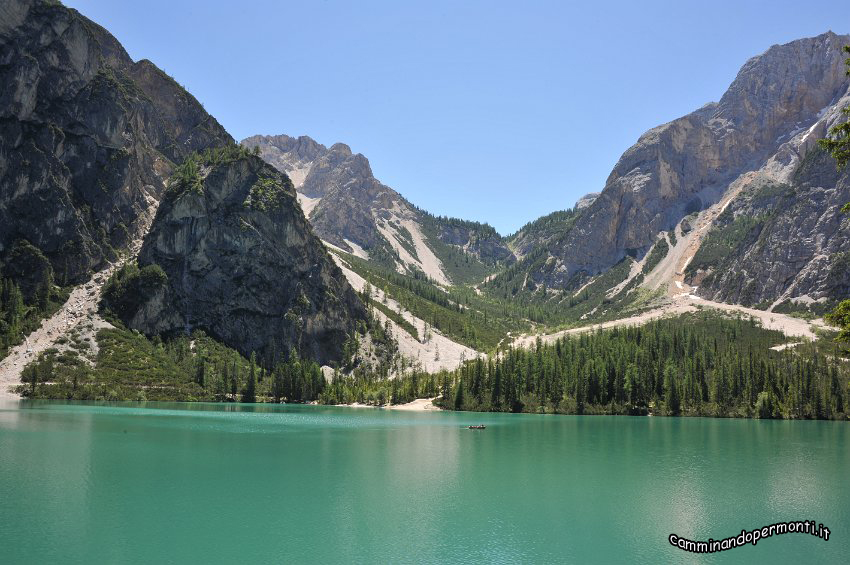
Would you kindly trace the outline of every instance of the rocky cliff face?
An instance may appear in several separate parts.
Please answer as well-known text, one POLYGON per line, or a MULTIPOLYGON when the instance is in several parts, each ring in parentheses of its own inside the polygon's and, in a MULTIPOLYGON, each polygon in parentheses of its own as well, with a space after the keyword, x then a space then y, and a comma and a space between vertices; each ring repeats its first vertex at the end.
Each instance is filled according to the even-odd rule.
POLYGON ((401 272, 421 271, 442 284, 466 282, 469 277, 494 268, 497 263, 513 261, 514 257, 501 237, 490 226, 453 219, 435 217, 416 208, 393 189, 379 182, 374 176, 368 161, 363 155, 353 153, 347 145, 339 143, 327 148, 304 136, 297 138, 280 135, 249 137, 241 142, 248 147, 259 147, 264 160, 291 176, 303 208, 315 231, 324 241, 353 254, 394 267, 401 272), (470 259, 477 263, 475 269, 466 268, 470 259))
POLYGON ((342 359, 342 345, 358 320, 366 320, 366 310, 312 231, 297 204, 295 192, 288 178, 258 158, 244 154, 236 158, 200 163, 198 183, 176 183, 168 191, 138 260, 141 266, 158 264, 167 274, 167 282, 136 312, 129 315, 128 324, 148 334, 180 332, 200 328, 247 355, 254 352, 263 359, 295 349, 301 354, 325 364, 342 359))
POLYGON ((688 283, 698 287, 698 295, 711 299, 785 311, 812 309, 817 314, 833 301, 850 295, 850 228, 846 215, 839 211, 850 199, 850 172, 837 170, 831 156, 817 148, 812 148, 786 184, 768 178, 754 183, 728 206, 712 227, 710 234, 688 268, 688 283))
POLYGON ((299 207, 289 179, 239 147, 191 95, 149 61, 134 62, 107 31, 59 3, 40 0, 8 0, 0 3, 0 140, 0 267, 28 290, 49 261, 60 284, 78 283, 137 238, 161 201, 162 206, 144 243, 135 280, 125 281, 133 296, 124 296, 125 322, 149 334, 179 332, 199 327, 246 354, 283 353, 292 349, 321 362, 339 361, 346 336, 367 312, 310 228, 299 207), (176 170, 180 181, 167 185, 176 170))
POLYGON ((58 3, 35 0, 7 0, 0 4, 0 93, 0 261, 8 261, 13 243, 24 239, 42 251, 50 261, 60 284, 78 282, 129 243, 146 211, 161 195, 174 162, 180 162, 190 151, 234 142, 190 94, 148 61, 133 62, 115 38, 98 25, 58 3))
POLYGON ((599 197, 586 207, 566 235, 547 247, 549 258, 546 270, 528 272, 531 279, 555 288, 566 286, 576 273, 596 274, 610 267, 627 255, 641 256, 649 249, 660 231, 670 230, 685 216, 715 203, 733 182, 749 171, 787 169, 790 163, 799 157, 787 141, 812 129, 847 91, 849 78, 845 76, 841 46, 850 42, 850 36, 839 36, 831 33, 772 47, 767 52, 748 61, 719 102, 710 104, 693 113, 648 131, 618 161, 599 197))

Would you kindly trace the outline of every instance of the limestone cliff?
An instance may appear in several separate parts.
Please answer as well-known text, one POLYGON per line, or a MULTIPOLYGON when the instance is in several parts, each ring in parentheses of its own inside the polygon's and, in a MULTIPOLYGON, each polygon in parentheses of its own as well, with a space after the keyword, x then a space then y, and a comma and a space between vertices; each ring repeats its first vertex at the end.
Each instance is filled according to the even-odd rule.
POLYGON ((232 139, 188 92, 148 61, 133 62, 118 42, 103 28, 57 2, 38 0, 4 0, 0 5, 0 109, 0 263, 9 261, 9 251, 18 240, 26 240, 39 249, 51 262, 59 284, 76 283, 128 245, 146 211, 161 195, 173 165, 194 150, 232 143, 232 139))
POLYGON ((772 47, 746 63, 719 102, 709 104, 693 113, 648 131, 621 157, 610 175, 602 192, 581 214, 563 237, 553 239, 546 250, 549 257, 545 270, 530 269, 528 279, 554 288, 567 286, 577 273, 595 274, 604 271, 628 255, 641 256, 649 249, 659 232, 672 229, 685 216, 717 202, 733 182, 747 172, 778 166, 792 157, 786 141, 815 126, 848 90, 850 79, 845 75, 841 46, 850 43, 850 37, 829 33, 772 47))
POLYGON ((850 172, 837 170, 830 155, 813 147, 787 183, 778 183, 771 180, 755 183, 730 204, 718 219, 688 268, 688 283, 698 287, 698 294, 706 298, 750 306, 771 307, 780 311, 807 310, 820 313, 833 302, 850 294, 850 228, 846 214, 841 213, 840 208, 850 200, 850 172))
POLYGON ((167 192, 139 258, 140 266, 159 264, 168 280, 128 321, 131 326, 149 334, 181 332, 199 328, 247 355, 254 352, 266 359, 293 350, 325 364, 340 360, 347 334, 353 331, 358 320, 366 320, 365 308, 310 228, 298 206, 290 179, 255 156, 243 154, 235 158, 216 159, 199 163, 198 176, 188 182, 176 179, 167 192))

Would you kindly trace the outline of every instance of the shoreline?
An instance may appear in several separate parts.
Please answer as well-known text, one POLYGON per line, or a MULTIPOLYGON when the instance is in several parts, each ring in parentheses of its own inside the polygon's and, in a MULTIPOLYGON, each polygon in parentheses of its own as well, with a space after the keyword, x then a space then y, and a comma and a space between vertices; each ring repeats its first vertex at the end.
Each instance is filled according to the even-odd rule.
POLYGON ((439 397, 431 398, 420 398, 404 404, 371 405, 357 402, 348 404, 339 404, 333 405, 340 407, 365 408, 379 408, 392 410, 424 412, 443 411, 443 409, 434 405, 432 401, 439 397))

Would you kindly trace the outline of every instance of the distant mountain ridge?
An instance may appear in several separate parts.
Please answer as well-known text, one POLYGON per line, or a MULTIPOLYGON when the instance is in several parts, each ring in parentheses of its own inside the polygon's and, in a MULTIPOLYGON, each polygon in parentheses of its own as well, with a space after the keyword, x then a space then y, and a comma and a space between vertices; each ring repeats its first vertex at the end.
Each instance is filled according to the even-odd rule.
POLYGON ((347 145, 339 142, 328 148, 305 136, 295 138, 285 135, 264 136, 258 135, 241 140, 243 145, 250 148, 259 147, 260 155, 269 163, 292 178, 304 211, 317 234, 325 241, 347 252, 392 266, 402 273, 421 272, 442 285, 471 282, 492 272, 497 264, 513 261, 514 256, 500 235, 490 226, 473 222, 435 217, 415 207, 397 192, 376 179, 365 156, 353 153, 347 145))
MULTIPOLYGON (((601 192, 560 234, 540 240, 545 249, 511 271, 522 274, 525 288, 575 289, 624 260, 644 258, 662 233, 687 234, 689 222, 722 199, 731 198, 731 214, 763 213, 738 204, 737 195, 744 198, 765 183, 790 185, 805 156, 840 117, 839 109, 850 103, 850 78, 846 77, 841 47, 850 43, 850 36, 828 33, 771 47, 765 53, 749 60, 718 103, 711 103, 686 116, 649 130, 620 158, 601 192)), ((814 274, 828 268, 828 259, 847 243, 844 230, 838 230, 837 206, 845 196, 844 179, 834 173, 834 163, 822 158, 812 162, 805 186, 817 182, 823 196, 814 197, 813 188, 799 190, 773 210, 786 219, 768 224, 776 229, 771 240, 775 254, 757 253, 746 247, 727 249, 723 267, 710 278, 700 277, 696 292, 707 297, 756 304, 803 296, 805 300, 839 296, 843 287, 814 274), (805 230, 787 229, 793 226, 806 226, 805 230), (750 290, 731 290, 739 285, 750 290), (825 214, 829 221, 817 222, 825 214)), ((694 241, 673 271, 681 273, 700 241, 694 241)), ((727 213, 712 231, 723 228, 727 213)))
MULTIPOLYGON (((807 152, 840 116, 838 110, 848 102, 849 79, 845 76, 841 46, 850 43, 850 37, 828 33, 775 46, 746 62, 722 98, 676 120, 649 130, 620 158, 601 192, 585 195, 572 210, 553 213, 531 222, 514 235, 505 238, 481 225, 433 218, 375 179, 367 159, 339 143, 329 149, 307 137, 252 136, 241 143, 260 147, 262 158, 293 177, 299 198, 317 234, 329 244, 369 259, 393 264, 400 272, 422 271, 441 284, 474 282, 473 277, 452 276, 446 266, 445 245, 473 256, 491 267, 475 272, 497 277, 493 285, 553 292, 574 290, 626 259, 643 260, 662 233, 687 234, 689 222, 718 202, 732 198, 728 213, 719 218, 713 211, 707 230, 667 262, 682 258, 681 265, 661 265, 680 278, 687 269, 687 280, 701 296, 753 305, 801 299, 806 302, 840 296, 846 283, 818 275, 846 243, 835 206, 844 196, 840 177, 829 180, 837 185, 819 186, 829 196, 813 198, 810 187, 772 211, 792 223, 791 210, 806 218, 828 214, 833 223, 804 220, 817 234, 796 236, 806 245, 785 242, 781 247, 798 253, 772 257, 743 247, 728 250, 722 266, 702 275, 687 265, 707 234, 721 231, 731 214, 768 213, 747 208, 741 201, 763 184, 789 184, 807 152), (497 273, 509 266, 508 283, 497 273), (732 286, 747 287, 741 291, 731 291, 732 286)), ((808 171, 808 180, 829 178, 825 159, 816 172, 808 171)), ((651 276, 651 288, 657 288, 662 279, 673 282, 669 274, 651 276)), ((778 231, 772 238, 776 246, 782 238, 778 231)))

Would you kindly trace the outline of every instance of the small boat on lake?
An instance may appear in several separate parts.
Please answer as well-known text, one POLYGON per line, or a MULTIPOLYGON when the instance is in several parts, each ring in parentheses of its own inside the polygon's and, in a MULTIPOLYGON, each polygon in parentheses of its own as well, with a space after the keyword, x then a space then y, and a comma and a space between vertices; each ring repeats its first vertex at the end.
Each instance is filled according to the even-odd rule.
POLYGON ((480 425, 470 425, 469 424, 468 429, 472 429, 481 430, 486 429, 486 425, 482 425, 478 424, 480 425))

